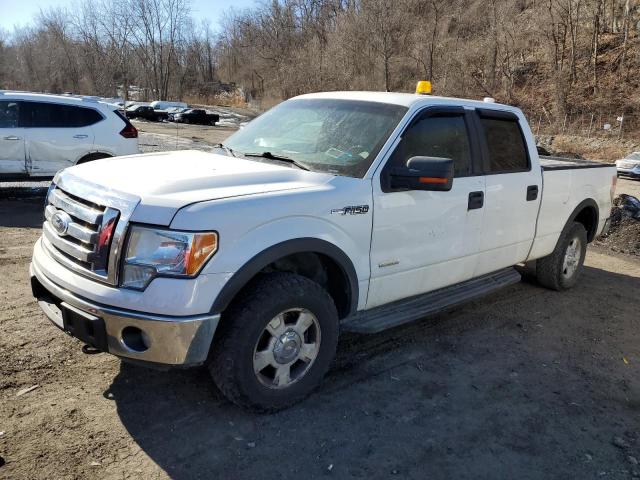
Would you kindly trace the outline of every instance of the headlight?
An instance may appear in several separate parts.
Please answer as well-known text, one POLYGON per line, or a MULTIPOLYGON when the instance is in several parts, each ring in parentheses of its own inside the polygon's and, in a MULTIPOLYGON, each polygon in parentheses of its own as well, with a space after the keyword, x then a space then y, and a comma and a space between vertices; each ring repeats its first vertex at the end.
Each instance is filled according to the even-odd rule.
POLYGON ((133 226, 130 231, 124 264, 121 286, 132 289, 143 290, 155 276, 183 277, 195 277, 207 261, 218 249, 218 236, 216 232, 185 232, 133 226))

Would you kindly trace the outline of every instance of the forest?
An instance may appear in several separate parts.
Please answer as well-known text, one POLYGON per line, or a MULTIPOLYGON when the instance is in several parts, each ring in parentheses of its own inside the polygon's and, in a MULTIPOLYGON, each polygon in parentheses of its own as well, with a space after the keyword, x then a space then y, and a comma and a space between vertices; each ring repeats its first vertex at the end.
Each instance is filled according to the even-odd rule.
POLYGON ((638 108, 640 49, 638 34, 640 15, 635 0, 277 0, 258 2, 251 9, 226 11, 221 25, 212 25, 194 17, 189 0, 83 0, 72 9, 59 8, 41 11, 29 26, 0 33, 0 88, 50 92, 68 92, 105 96, 128 95, 130 85, 138 87, 146 99, 183 99, 209 101, 222 91, 233 89, 245 99, 264 107, 301 93, 328 90, 366 90, 413 91, 417 79, 431 79, 435 94, 477 98, 489 96, 516 105, 533 114, 557 119, 582 112, 617 111, 632 117, 638 108))

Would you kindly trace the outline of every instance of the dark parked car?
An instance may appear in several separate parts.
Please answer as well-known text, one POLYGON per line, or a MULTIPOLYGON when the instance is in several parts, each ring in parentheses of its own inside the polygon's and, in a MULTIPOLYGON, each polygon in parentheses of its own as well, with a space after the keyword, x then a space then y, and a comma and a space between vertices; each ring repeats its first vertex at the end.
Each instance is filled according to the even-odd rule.
POLYGON ((219 115, 215 114, 210 114, 202 109, 189 109, 182 112, 172 114, 169 119, 172 121, 180 123, 188 123, 204 125, 215 125, 215 123, 219 121, 219 115))
POLYGON ((168 112, 160 110, 155 110, 153 107, 144 105, 134 105, 129 107, 125 111, 126 116, 131 119, 136 118, 142 118, 146 119, 150 121, 161 121, 168 120, 168 112))

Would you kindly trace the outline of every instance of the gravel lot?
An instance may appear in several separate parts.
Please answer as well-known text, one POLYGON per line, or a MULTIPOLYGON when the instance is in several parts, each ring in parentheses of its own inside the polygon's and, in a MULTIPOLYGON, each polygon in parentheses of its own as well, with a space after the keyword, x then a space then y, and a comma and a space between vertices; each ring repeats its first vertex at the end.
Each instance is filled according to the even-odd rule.
MULTIPOLYGON (((284 478, 488 478, 630 478, 640 475, 640 335, 638 328, 640 260, 590 248, 583 277, 575 289, 563 293, 551 292, 526 281, 454 311, 373 336, 343 335, 337 359, 321 389, 302 404, 280 413, 266 416, 247 413, 228 403, 210 382, 205 369, 158 371, 126 364, 106 354, 83 355, 80 343, 51 326, 31 297, 28 276, 31 247, 39 235, 42 218, 42 198, 0 199, 0 463, 0 479, 108 478, 183 479, 200 478, 259 479, 284 478)), ((160 146, 161 132, 144 132, 141 142, 160 146)))
MULTIPOLYGON (((159 123, 140 120, 131 120, 139 131, 139 146, 142 153, 165 151, 193 149, 207 151, 211 151, 213 145, 223 142, 230 135, 244 122, 250 119, 249 112, 238 113, 228 108, 228 111, 216 110, 221 116, 221 123, 215 127, 172 123, 159 123)), ((0 198, 29 196, 41 194, 49 186, 48 182, 39 182, 0 183, 0 198)), ((617 193, 625 193, 640 198, 640 180, 618 178, 617 193)))
MULTIPOLYGON (((139 131, 139 146, 141 153, 147 153, 161 151, 186 150, 191 149, 207 151, 211 151, 213 145, 222 142, 238 128, 232 125, 225 125, 213 127, 207 126, 166 123, 157 123, 135 120, 131 120, 139 131)), ((39 181, 37 182, 0 182, 0 198, 23 198, 44 195, 51 181, 39 181)))

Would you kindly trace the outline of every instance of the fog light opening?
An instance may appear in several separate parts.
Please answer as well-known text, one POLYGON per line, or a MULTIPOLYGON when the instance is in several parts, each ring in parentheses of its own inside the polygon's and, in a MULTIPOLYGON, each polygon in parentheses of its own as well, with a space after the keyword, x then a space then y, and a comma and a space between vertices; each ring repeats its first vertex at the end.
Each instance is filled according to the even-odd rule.
POLYGON ((125 347, 134 352, 141 353, 149 349, 149 340, 146 334, 141 329, 132 326, 128 326, 123 329, 121 335, 121 340, 125 347))

